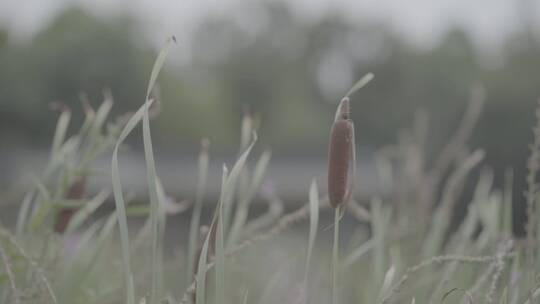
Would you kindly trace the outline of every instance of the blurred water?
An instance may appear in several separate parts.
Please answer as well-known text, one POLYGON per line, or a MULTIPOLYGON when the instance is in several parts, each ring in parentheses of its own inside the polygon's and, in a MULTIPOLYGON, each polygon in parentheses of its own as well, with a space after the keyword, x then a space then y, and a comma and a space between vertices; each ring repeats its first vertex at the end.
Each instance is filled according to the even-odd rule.
MULTIPOLYGON (((307 201, 309 185, 312 179, 316 177, 321 194, 326 193, 326 158, 322 156, 283 156, 271 159, 263 184, 264 188, 269 188, 288 204, 296 205, 307 201)), ((48 160, 48 151, 17 150, 3 153, 0 157, 0 167, 3 171, 0 175, 0 189, 5 189, 6 195, 10 197, 20 197, 23 191, 32 181, 32 176, 38 176, 48 160)), ((195 156, 182 156, 175 154, 157 154, 156 159, 156 167, 167 194, 174 197, 178 200, 190 199, 194 197, 197 180, 197 162, 195 156)), ((144 156, 140 153, 130 151, 120 153, 120 168, 124 191, 143 199, 148 196, 144 156)), ((377 173, 370 156, 358 159, 357 172, 356 198, 362 199, 386 192, 383 185, 378 182, 377 173)), ((89 179, 88 191, 90 195, 102 189, 111 187, 110 172, 110 157, 107 155, 96 160, 92 170, 95 174, 89 179)), ((217 198, 220 190, 222 163, 232 168, 234 157, 211 157, 207 195, 208 200, 217 198)), ((248 164, 252 169, 257 156, 256 154, 248 164)))

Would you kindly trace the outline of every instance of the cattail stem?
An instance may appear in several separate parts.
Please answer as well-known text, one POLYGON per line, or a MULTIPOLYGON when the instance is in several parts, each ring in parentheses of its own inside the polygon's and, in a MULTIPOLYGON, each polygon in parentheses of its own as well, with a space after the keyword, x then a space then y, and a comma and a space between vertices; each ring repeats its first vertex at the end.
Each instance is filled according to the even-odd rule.
POLYGON ((339 284, 338 280, 339 276, 339 232, 340 212, 341 207, 335 208, 334 231, 333 253, 332 258, 332 304, 338 304, 338 293, 339 295, 338 288, 339 284))

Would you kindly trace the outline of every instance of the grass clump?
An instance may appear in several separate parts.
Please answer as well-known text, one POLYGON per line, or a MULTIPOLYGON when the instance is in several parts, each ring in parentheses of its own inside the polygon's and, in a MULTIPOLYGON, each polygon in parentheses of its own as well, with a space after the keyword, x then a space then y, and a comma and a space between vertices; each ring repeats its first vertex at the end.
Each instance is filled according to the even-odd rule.
MULTIPOLYGON (((65 109, 61 112, 53 140, 50 159, 43 173, 35 178, 33 184, 23 198, 15 227, 0 226, 0 303, 128 303, 193 303, 197 304, 216 303, 449 303, 536 303, 540 294, 540 287, 536 280, 540 266, 537 247, 540 224, 536 219, 538 188, 536 181, 540 131, 535 128, 529 168, 527 197, 529 218, 526 241, 516 239, 512 232, 512 174, 508 171, 504 189, 495 189, 492 171, 485 169, 475 178, 484 156, 483 150, 471 150, 466 143, 482 110, 483 92, 475 89, 461 124, 446 146, 429 162, 424 159, 429 125, 421 114, 411 131, 405 131, 396 143, 378 152, 381 173, 393 186, 387 195, 359 202, 354 197, 356 154, 352 121, 348 121, 349 99, 339 105, 336 121, 344 122, 345 136, 330 142, 344 144, 330 154, 329 196, 312 181, 301 207, 283 214, 284 206, 277 193, 262 195, 260 189, 270 162, 270 151, 262 152, 251 171, 248 160, 253 156, 257 139, 255 127, 249 115, 242 122, 240 152, 230 171, 224 166, 220 193, 210 220, 202 217, 210 162, 208 141, 202 141, 198 162, 198 181, 193 205, 180 205, 174 213, 191 211, 189 231, 185 231, 188 240, 177 252, 165 250, 164 237, 170 211, 154 160, 149 111, 153 102, 152 91, 171 43, 159 55, 153 68, 143 105, 129 119, 107 120, 113 101, 108 92, 97 112, 86 106, 86 119, 77 133, 69 135, 70 112, 65 109), (149 197, 148 204, 135 205, 122 188, 119 155, 123 142, 141 122, 149 197), (105 214, 97 212, 110 198, 110 188, 88 197, 84 188, 95 158, 112 151, 111 174, 115 209, 105 214), (476 187, 462 221, 456 220, 456 210, 467 183, 476 187), (250 217, 255 200, 262 200, 269 205, 268 213, 250 217), (334 210, 333 232, 334 246, 330 246, 332 234, 318 228, 321 222, 331 221, 328 210, 334 210), (144 225, 131 224, 131 218, 145 217, 144 225), (289 232, 295 225, 308 231, 305 236, 300 229, 289 232), (340 221, 347 221, 346 229, 340 230, 340 221), (348 158, 333 157, 335 151, 348 158)), ((352 94, 373 77, 369 74, 346 95, 352 94)))

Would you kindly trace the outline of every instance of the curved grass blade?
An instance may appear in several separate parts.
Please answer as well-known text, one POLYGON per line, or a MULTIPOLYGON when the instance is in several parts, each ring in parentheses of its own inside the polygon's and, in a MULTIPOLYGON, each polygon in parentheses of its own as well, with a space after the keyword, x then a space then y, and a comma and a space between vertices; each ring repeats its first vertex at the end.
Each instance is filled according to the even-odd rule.
POLYGON ((347 268, 351 266, 359 259, 371 250, 373 249, 374 245, 375 244, 374 239, 370 239, 358 247, 344 259, 343 266, 343 268, 347 268))
POLYGON ((216 257, 215 264, 216 295, 215 299, 225 299, 225 291, 224 287, 225 281, 225 260, 224 237, 223 208, 223 195, 225 192, 226 182, 228 178, 228 171, 226 166, 224 164, 223 168, 222 185, 222 193, 220 198, 220 202, 218 203, 216 228, 215 253, 216 257))
POLYGON ((135 304, 135 299, 133 277, 131 269, 130 255, 129 234, 127 222, 127 218, 125 206, 125 202, 121 184, 118 159, 118 153, 120 146, 123 142, 136 126, 142 118, 145 107, 143 106, 130 118, 121 133, 113 151, 111 166, 112 183, 117 213, 117 217, 120 233, 121 244, 124 273, 124 277, 126 285, 126 296, 127 304, 135 304))
POLYGON ((71 112, 68 110, 62 111, 58 120, 54 136, 53 141, 51 152, 51 159, 55 159, 58 154, 66 136, 67 130, 70 120, 71 116, 71 112))
POLYGON ((249 186, 248 192, 238 205, 234 218, 232 226, 229 235, 229 243, 232 244, 236 243, 239 238, 247 220, 249 209, 250 203, 255 195, 261 184, 265 173, 269 163, 271 156, 271 152, 265 151, 260 157, 255 166, 251 180, 253 180, 249 186))
MULTIPOLYGON (((144 104, 130 119, 122 131, 113 151, 112 166, 113 191, 118 212, 118 219, 120 231, 126 285, 127 301, 128 304, 135 304, 135 298, 133 282, 133 277, 130 264, 129 240, 129 236, 125 206, 119 173, 118 156, 119 147, 140 121, 143 120, 143 136, 146 164, 147 162, 147 175, 152 206, 156 206, 154 212, 155 224, 154 231, 154 236, 157 237, 157 207, 158 197, 155 182, 155 169, 153 155, 151 148, 151 142, 149 126, 148 110, 153 101, 148 98, 165 60, 167 54, 170 47, 171 38, 166 45, 161 51, 156 60, 153 67, 148 85, 144 104)), ((157 240, 155 240, 153 248, 153 270, 157 264, 157 240)), ((156 274, 153 273, 152 286, 152 299, 155 300, 156 292, 156 274)))
POLYGON ((392 283, 394 279, 395 275, 395 267, 392 265, 388 270, 385 275, 380 290, 378 303, 381 303, 383 296, 389 292, 392 286, 392 283))
POLYGON ((152 231, 152 284, 150 300, 150 304, 157 304, 158 298, 158 277, 162 273, 158 273, 160 260, 159 255, 159 242, 160 220, 159 221, 160 207, 158 191, 156 184, 157 182, 157 177, 151 137, 149 115, 149 110, 151 103, 149 97, 166 58, 173 40, 169 39, 165 47, 160 52, 154 64, 151 74, 147 89, 145 100, 143 120, 143 142, 147 172, 147 180, 150 196, 151 211, 152 231))
POLYGON ((310 225, 308 246, 304 278, 306 299, 309 304, 309 288, 308 279, 310 271, 310 264, 312 253, 316 238, 317 234, 318 223, 319 213, 319 198, 316 180, 314 179, 311 184, 309 193, 310 215, 310 225))
POLYGON ((196 304, 206 304, 206 280, 207 268, 208 250, 210 239, 214 225, 215 221, 213 221, 207 234, 205 240, 203 244, 199 258, 198 269, 196 277, 196 304))
POLYGON ((369 73, 365 75, 362 78, 356 82, 347 93, 344 97, 348 97, 366 85, 374 78, 374 74, 373 73, 369 73))
POLYGON ((19 236, 23 233, 26 227, 27 220, 30 209, 31 206, 35 195, 34 191, 31 191, 25 195, 21 204, 21 207, 18 213, 16 225, 16 235, 19 236))
POLYGON ((89 201, 85 203, 83 208, 80 209, 74 214, 67 227, 65 233, 68 234, 72 233, 82 225, 90 215, 102 205, 110 195, 110 190, 104 190, 99 193, 93 198, 89 201))
MULTIPOLYGON (((223 200, 224 208, 230 208, 230 203, 233 197, 240 174, 246 163, 248 156, 257 140, 257 136, 256 132, 252 132, 252 141, 245 151, 241 154, 234 165, 231 170, 225 186, 224 187, 223 200)), ((229 233, 228 244, 232 244, 231 241, 231 235, 229 233)), ((228 214, 227 210, 224 210, 224 214, 228 214)), ((224 218, 225 223, 228 218, 224 218)))
POLYGON ((206 188, 208 173, 209 159, 208 150, 209 144, 208 140, 203 140, 201 144, 201 151, 198 160, 198 180, 194 208, 190 224, 189 239, 188 243, 187 280, 188 282, 192 280, 195 272, 195 257, 197 248, 197 244, 199 232, 200 221, 206 188))

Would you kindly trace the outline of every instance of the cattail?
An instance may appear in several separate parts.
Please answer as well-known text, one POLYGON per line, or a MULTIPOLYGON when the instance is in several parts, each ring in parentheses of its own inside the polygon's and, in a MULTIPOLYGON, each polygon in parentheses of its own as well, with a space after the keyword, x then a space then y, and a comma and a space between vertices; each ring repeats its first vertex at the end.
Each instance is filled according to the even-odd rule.
POLYGON ((350 196, 349 177, 349 168, 351 164, 351 157, 353 157, 354 127, 352 120, 350 118, 350 102, 348 97, 344 97, 341 101, 337 109, 330 135, 328 167, 328 192, 330 205, 335 208, 347 202, 350 196))

